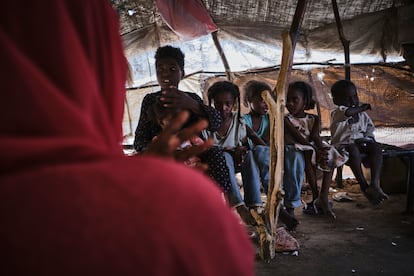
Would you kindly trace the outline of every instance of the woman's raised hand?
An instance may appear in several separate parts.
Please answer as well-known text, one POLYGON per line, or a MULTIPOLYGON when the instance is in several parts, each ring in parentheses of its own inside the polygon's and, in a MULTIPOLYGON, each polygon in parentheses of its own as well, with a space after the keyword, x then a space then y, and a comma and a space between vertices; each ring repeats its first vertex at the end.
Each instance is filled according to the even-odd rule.
MULTIPOLYGON (((213 141, 209 140, 200 145, 195 145, 181 150, 177 150, 183 142, 188 140, 194 136, 198 136, 200 132, 208 126, 208 122, 206 120, 202 120, 186 128, 182 129, 182 127, 187 121, 189 117, 189 111, 180 111, 175 117, 163 130, 157 137, 148 147, 144 154, 151 155, 155 155, 167 158, 171 158, 181 162, 198 155, 205 151, 213 145, 213 141)), ((198 163, 196 167, 202 170, 206 170, 208 166, 202 163, 198 163)))

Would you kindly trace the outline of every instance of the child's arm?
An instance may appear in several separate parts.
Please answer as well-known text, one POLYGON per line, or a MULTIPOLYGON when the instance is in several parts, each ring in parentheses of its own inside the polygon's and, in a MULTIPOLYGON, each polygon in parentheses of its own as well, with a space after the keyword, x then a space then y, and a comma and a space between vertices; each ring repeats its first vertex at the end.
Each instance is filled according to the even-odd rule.
POLYGON ((350 117, 362 112, 363 112, 367 110, 371 110, 371 108, 370 104, 362 104, 362 105, 355 107, 350 107, 346 110, 345 115, 345 116, 350 117))
POLYGON ((315 115, 310 115, 314 117, 314 124, 312 129, 310 135, 311 140, 314 142, 316 147, 318 148, 322 148, 323 146, 322 139, 320 136, 320 122, 319 117, 315 115))
POLYGON ((141 152, 145 151, 155 135, 159 134, 161 130, 160 126, 153 123, 148 116, 148 111, 151 106, 155 104, 156 98, 155 94, 147 94, 144 98, 141 105, 141 109, 139 121, 135 131, 134 148, 137 152, 141 152))
POLYGON ((295 139, 297 143, 305 145, 311 145, 309 141, 308 141, 304 138, 290 121, 286 116, 284 119, 285 131, 289 133, 295 139))
POLYGON ((317 161, 318 163, 327 164, 325 163, 329 161, 329 155, 328 157, 330 146, 326 143, 324 144, 322 139, 320 135, 320 123, 319 116, 315 115, 310 115, 314 117, 314 124, 310 134, 310 138, 314 143, 316 147, 317 161))
POLYGON ((246 124, 247 135, 249 139, 250 138, 254 145, 266 145, 266 144, 263 139, 260 138, 254 130, 253 130, 246 124))

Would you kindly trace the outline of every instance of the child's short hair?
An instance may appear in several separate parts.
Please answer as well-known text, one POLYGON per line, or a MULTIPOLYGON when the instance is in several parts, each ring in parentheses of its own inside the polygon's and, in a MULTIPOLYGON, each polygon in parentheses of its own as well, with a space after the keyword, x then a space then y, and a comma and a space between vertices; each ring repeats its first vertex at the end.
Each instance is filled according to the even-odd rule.
POLYGON ((270 92, 272 90, 270 86, 267 83, 255 80, 251 80, 245 84, 244 91, 244 95, 243 102, 246 107, 248 106, 249 102, 251 102, 255 99, 260 98, 258 99, 262 99, 261 95, 262 91, 267 90, 270 92))
POLYGON ((313 109, 315 106, 315 102, 313 98, 313 87, 307 83, 303 81, 296 81, 289 84, 288 91, 293 90, 298 90, 302 92, 304 96, 304 102, 305 100, 304 109, 305 110, 313 109))
POLYGON ((335 105, 341 105, 342 103, 344 91, 347 89, 352 88, 356 91, 356 87, 354 83, 348 80, 339 80, 332 85, 331 90, 332 98, 335 105))
POLYGON ((176 61, 180 68, 183 73, 184 71, 184 60, 185 56, 183 52, 178 48, 174 47, 170 45, 166 45, 166 46, 159 47, 156 52, 154 57, 156 62, 160 59, 169 58, 173 59, 176 61))
POLYGON ((209 105, 211 105, 212 100, 216 95, 227 92, 227 93, 231 93, 236 100, 237 100, 239 118, 240 116, 240 91, 238 87, 238 86, 231 82, 227 81, 219 81, 215 83, 210 87, 209 87, 207 95, 209 105))

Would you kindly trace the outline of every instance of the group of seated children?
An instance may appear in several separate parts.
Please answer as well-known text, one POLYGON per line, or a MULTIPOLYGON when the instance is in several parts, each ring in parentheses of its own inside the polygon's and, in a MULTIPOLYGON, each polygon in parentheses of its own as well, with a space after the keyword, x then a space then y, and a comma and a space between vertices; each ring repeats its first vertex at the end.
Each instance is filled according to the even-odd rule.
MULTIPOLYGON (((318 116, 304 111, 314 108, 313 89, 307 82, 297 81, 289 84, 286 100, 286 106, 288 113, 285 117, 285 147, 292 147, 296 150, 303 151, 305 162, 305 172, 308 182, 311 187, 313 199, 311 203, 306 204, 312 208, 304 209, 316 213, 321 213, 336 219, 336 216, 328 199, 328 194, 334 169, 344 164, 348 164, 356 177, 363 193, 372 203, 377 204, 388 198, 380 186, 380 172, 382 164, 382 152, 380 146, 375 140, 373 132, 375 127, 371 119, 365 111, 371 108, 369 104, 359 104, 356 87, 350 80, 339 80, 331 88, 334 104, 338 106, 331 112, 331 122, 330 126, 331 136, 331 146, 320 138, 320 120, 318 116), (370 166, 372 178, 369 185, 362 172, 361 166, 364 161, 370 166), (321 188, 319 193, 316 176, 316 169, 322 170, 323 174, 321 188), (362 157, 362 153, 367 156, 365 161, 362 157)), ((293 189, 284 183, 285 197, 301 197, 298 194, 299 188, 293 189)), ((289 175, 289 167, 285 167, 285 174, 289 175)))
POLYGON ((203 131, 204 138, 212 138, 214 142, 224 153, 229 171, 233 190, 231 194, 233 198, 232 200, 238 204, 244 204, 251 208, 256 208, 259 212, 263 205, 261 197, 261 181, 268 182, 270 154, 269 153, 269 148, 263 140, 249 127, 245 123, 240 113, 240 94, 238 86, 228 81, 220 81, 213 84, 208 90, 208 97, 209 105, 214 104, 214 108, 220 113, 222 120, 220 128, 215 131, 203 131), (244 202, 237 185, 235 174, 237 170, 241 172, 244 191, 244 202), (254 142, 254 147, 250 148, 248 144, 249 140, 254 142), (262 167, 263 174, 261 176, 257 169, 262 167), (254 148, 262 154, 253 154, 254 148))
MULTIPOLYGON (((249 211, 252 207, 260 214, 263 208, 261 192, 268 193, 270 153, 270 121, 267 107, 261 96, 262 91, 271 91, 270 86, 264 82, 250 81, 244 86, 244 104, 249 107, 249 113, 242 115, 240 109, 241 98, 239 87, 230 81, 217 81, 207 91, 208 105, 204 104, 201 98, 194 93, 180 91, 177 86, 184 75, 184 55, 179 48, 165 46, 158 48, 155 56, 157 79, 162 91, 145 95, 143 100, 139 122, 135 134, 134 147, 137 152, 143 152, 157 136, 165 125, 181 110, 188 110, 190 114, 188 125, 202 118, 208 120, 208 126, 199 137, 195 137, 181 147, 199 147, 206 141, 215 145, 192 159, 176 158, 188 165, 203 169, 221 187, 229 204, 236 209, 245 224, 256 224, 249 211), (241 172, 244 197, 242 197, 236 179, 236 172, 241 172)), ((388 198, 380 186, 379 178, 382 161, 381 150, 373 135, 374 124, 365 111, 371 107, 367 104, 359 104, 356 88, 353 82, 342 80, 335 83, 331 89, 333 100, 337 107, 331 114, 331 128, 332 143, 328 144, 320 137, 320 119, 317 115, 305 112, 315 106, 313 89, 308 83, 300 81, 293 82, 289 85, 286 101, 286 107, 288 112, 285 116, 285 157, 283 187, 285 193, 280 215, 281 220, 290 229, 294 229, 298 223, 294 213, 295 208, 301 206, 301 187, 305 174, 312 191, 313 200, 306 207, 306 212, 319 213, 335 218, 336 216, 328 199, 328 194, 334 169, 346 163, 350 166, 358 181, 363 192, 372 203, 379 203, 388 198), (365 154, 370 165, 372 178, 370 186, 363 176, 361 166, 362 162, 361 153, 365 154), (316 170, 321 170, 323 175, 320 191, 317 184, 316 170)))

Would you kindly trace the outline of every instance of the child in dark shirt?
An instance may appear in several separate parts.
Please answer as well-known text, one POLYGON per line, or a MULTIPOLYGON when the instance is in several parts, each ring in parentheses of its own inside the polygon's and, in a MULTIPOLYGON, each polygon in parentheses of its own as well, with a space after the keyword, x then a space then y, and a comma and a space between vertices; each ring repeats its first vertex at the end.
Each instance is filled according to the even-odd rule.
MULTIPOLYGON (((184 55, 180 49, 167 45, 157 49, 155 56, 155 63, 158 83, 161 87, 161 91, 148 94, 144 97, 141 107, 141 112, 139 121, 135 132, 134 147, 138 153, 144 152, 150 144, 153 138, 161 132, 162 128, 159 122, 150 119, 151 106, 156 105, 158 101, 165 109, 173 112, 179 110, 187 110, 190 114, 190 118, 185 126, 190 125, 201 119, 206 119, 208 123, 207 131, 215 131, 221 126, 221 116, 214 108, 203 103, 203 101, 197 94, 189 92, 185 92, 178 89, 178 85, 184 75, 184 55)), ((224 155, 222 150, 217 147, 212 147, 198 156, 203 164, 207 164, 208 168, 206 172, 222 189, 227 199, 232 190, 229 172, 224 155)), ((253 223, 247 209, 243 209, 238 213, 243 212, 244 221, 248 223, 253 223)))
MULTIPOLYGON (((178 114, 179 110, 170 109, 163 107, 163 104, 157 99, 156 102, 148 108, 148 119, 154 123, 160 125, 163 130, 171 123, 178 114)), ((181 154, 183 149, 195 146, 200 146, 204 144, 204 141, 198 136, 194 135, 187 140, 183 141, 180 146, 176 149, 175 159, 179 161, 183 161, 185 165, 192 167, 200 168, 202 170, 206 169, 206 165, 202 163, 200 158, 196 156, 186 157, 181 154)), ((159 137, 154 135, 153 141, 159 137)))

